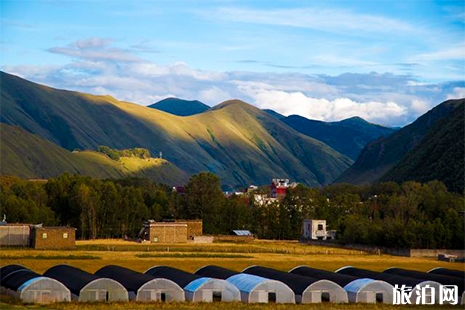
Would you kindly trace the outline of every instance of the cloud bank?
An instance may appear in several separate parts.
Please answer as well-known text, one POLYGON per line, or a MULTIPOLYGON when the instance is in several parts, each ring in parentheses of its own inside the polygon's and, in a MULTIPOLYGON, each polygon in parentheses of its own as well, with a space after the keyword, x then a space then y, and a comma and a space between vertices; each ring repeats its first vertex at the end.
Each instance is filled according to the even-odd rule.
MULTIPOLYGON (((49 48, 48 52, 69 57, 70 61, 64 65, 42 66, 4 66, 2 70, 48 86, 97 94, 109 94, 118 99, 147 105, 167 97, 175 97, 200 100, 210 105, 215 105, 227 99, 237 98, 255 105, 260 108, 268 108, 285 115, 297 114, 308 118, 326 121, 335 121, 354 116, 359 116, 371 122, 392 126, 403 126, 444 100, 464 96, 465 82, 454 82, 426 84, 409 75, 397 75, 390 73, 346 73, 335 76, 323 75, 310 75, 299 73, 266 73, 237 71, 221 72, 195 69, 182 62, 177 62, 167 65, 162 65, 139 58, 136 50, 117 48, 111 39, 94 37, 75 41, 67 45, 49 48)), ((392 27, 404 27, 394 23, 392 27)))

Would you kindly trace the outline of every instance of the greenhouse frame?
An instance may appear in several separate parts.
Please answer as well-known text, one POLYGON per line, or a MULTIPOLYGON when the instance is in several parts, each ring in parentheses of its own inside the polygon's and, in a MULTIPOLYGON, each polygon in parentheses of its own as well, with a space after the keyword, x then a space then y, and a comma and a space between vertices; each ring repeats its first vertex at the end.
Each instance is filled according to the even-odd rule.
MULTIPOLYGON (((438 282, 427 280, 421 279, 417 279, 396 275, 390 274, 352 267, 348 266, 350 267, 345 267, 338 270, 338 273, 340 273, 361 278, 367 278, 375 280, 381 280, 386 282, 394 286, 396 285, 400 286, 405 285, 413 288, 418 287, 418 289, 426 289, 431 287, 434 288, 435 294, 434 300, 438 302, 438 297, 440 284, 438 282)), ((432 302, 431 296, 425 295, 426 301, 428 303, 432 302)), ((412 294, 410 302, 415 305, 415 298, 417 297, 412 294)))
POLYGON ((375 303, 379 302, 392 304, 393 296, 393 286, 383 281, 368 279, 360 279, 356 277, 336 273, 324 270, 316 269, 305 266, 299 266, 290 270, 289 273, 298 274, 313 277, 319 279, 324 279, 332 281, 340 285, 347 293, 349 302, 366 303, 375 303), (361 280, 368 280, 366 281, 359 281, 361 280))
POLYGON ((437 282, 443 285, 456 285, 458 289, 459 303, 461 304, 465 304, 465 282, 461 279, 457 277, 446 275, 433 273, 429 273, 412 270, 398 268, 389 268, 383 271, 383 273, 395 275, 399 275, 408 277, 412 278, 428 280, 437 282))
POLYGON ((213 302, 220 301, 227 302, 240 301, 240 291, 233 285, 224 280, 207 277, 203 277, 178 269, 166 266, 155 266, 144 272, 156 278, 163 278, 168 279, 176 283, 181 287, 182 287, 185 293, 185 298, 187 301, 200 302, 213 302))
POLYGON ((2 268, 1 287, 1 292, 18 298, 25 303, 42 303, 64 302, 71 300, 70 290, 57 280, 42 276, 28 269, 21 266, 24 269, 17 269, 16 267, 4 269, 6 266, 2 268))
POLYGON ((112 279, 101 277, 87 272, 78 268, 67 265, 57 265, 47 270, 43 275, 57 280, 64 284, 70 291, 72 299, 82 302, 107 301, 111 302, 116 301, 128 301, 128 292, 122 284, 112 279))
POLYGON ((209 265, 211 266, 205 266, 197 270, 195 274, 206 276, 219 277, 234 285, 240 292, 242 302, 255 303, 295 303, 295 294, 287 285, 279 281, 249 274, 236 272, 225 268, 209 265))
POLYGON ((143 301, 141 302, 160 301, 164 301, 169 302, 176 301, 178 302, 185 301, 185 292, 179 285, 171 280, 163 278, 157 278, 153 276, 135 271, 124 267, 112 265, 108 265, 95 272, 96 275, 103 277, 110 278, 122 284, 128 291, 130 300, 143 301))
POLYGON ((459 278, 465 281, 465 273, 464 271, 449 269, 441 267, 436 267, 438 268, 434 268, 428 271, 428 273, 442 275, 450 276, 459 278))
POLYGON ((331 281, 324 279, 318 279, 285 272, 265 267, 257 266, 251 266, 243 270, 243 273, 245 273, 279 281, 289 286, 295 294, 296 303, 318 303, 323 302, 344 303, 348 303, 348 294, 341 286, 331 281))

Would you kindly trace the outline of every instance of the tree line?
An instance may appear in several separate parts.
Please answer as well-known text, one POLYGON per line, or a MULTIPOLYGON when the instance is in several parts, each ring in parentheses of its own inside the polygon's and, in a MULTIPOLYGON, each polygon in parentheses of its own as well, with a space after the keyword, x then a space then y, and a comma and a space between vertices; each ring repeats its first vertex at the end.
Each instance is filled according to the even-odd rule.
POLYGON ((78 239, 136 237, 144 221, 148 219, 162 220, 177 219, 203 219, 204 234, 228 234, 234 229, 249 229, 258 237, 266 239, 298 239, 301 235, 302 219, 325 219, 329 229, 337 230, 338 242, 405 248, 464 248, 464 197, 448 191, 442 183, 433 181, 423 184, 415 182, 406 182, 400 185, 392 182, 382 183, 370 186, 356 186, 345 184, 336 184, 319 189, 309 188, 300 184, 294 188, 289 188, 285 197, 280 201, 274 201, 262 204, 257 203, 253 195, 270 193, 269 186, 263 186, 257 191, 244 194, 227 196, 222 192, 220 179, 212 173, 202 172, 191 177, 184 190, 180 192, 174 191, 172 187, 145 179, 132 178, 101 180, 67 173, 44 182, 27 181, 16 177, 0 177, 0 213, 7 215, 7 222, 39 223, 77 227, 78 239))

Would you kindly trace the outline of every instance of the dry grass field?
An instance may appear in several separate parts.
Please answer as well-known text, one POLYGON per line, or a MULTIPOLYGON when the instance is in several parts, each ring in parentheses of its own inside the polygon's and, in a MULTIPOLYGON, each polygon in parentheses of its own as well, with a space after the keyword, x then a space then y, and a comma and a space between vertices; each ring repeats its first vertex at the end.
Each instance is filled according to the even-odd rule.
MULTIPOLYGON (((166 265, 192 272, 205 265, 213 264, 239 271, 251 265, 262 265, 286 271, 298 265, 306 265, 317 268, 333 271, 341 267, 349 265, 380 271, 390 267, 399 267, 423 271, 427 271, 435 267, 444 267, 453 269, 464 270, 464 263, 451 263, 441 262, 434 259, 400 257, 385 255, 373 255, 358 251, 316 246, 303 245, 296 242, 282 242, 256 240, 252 243, 237 244, 229 243, 201 244, 142 244, 119 240, 95 240, 93 241, 78 241, 76 250, 70 251, 47 251, 28 249, 1 249, 0 254, 1 266, 12 264, 21 264, 35 271, 40 273, 57 264, 68 264, 93 273, 101 267, 112 264, 123 266, 142 272, 153 266, 166 265)), ((151 309, 155 308, 166 309, 301 309, 319 309, 323 308, 340 309, 393 309, 399 307, 378 305, 332 305, 327 304, 311 305, 258 305, 236 304, 193 304, 189 303, 175 304, 143 304, 130 302, 121 304, 82 304, 74 303, 49 305, 45 307, 28 305, 27 309, 93 309, 151 309)), ((19 309, 24 307, 8 297, 2 296, 0 309, 19 309)))

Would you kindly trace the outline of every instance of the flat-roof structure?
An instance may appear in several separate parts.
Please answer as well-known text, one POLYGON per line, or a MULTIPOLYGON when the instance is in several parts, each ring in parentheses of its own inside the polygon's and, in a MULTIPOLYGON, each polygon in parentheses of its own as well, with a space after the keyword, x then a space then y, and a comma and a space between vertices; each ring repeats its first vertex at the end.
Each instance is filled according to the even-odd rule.
POLYGON ((240 292, 235 286, 226 281, 220 279, 216 279, 208 277, 204 277, 197 275, 178 269, 166 266, 157 266, 149 269, 144 273, 157 278, 163 278, 168 279, 176 283, 181 287, 182 287, 185 293, 185 299, 189 301, 200 302, 225 301, 225 302, 240 301, 240 292))
POLYGON ((163 278, 159 278, 146 274, 141 273, 121 266, 110 265, 102 268, 95 272, 96 275, 103 277, 110 278, 122 284, 128 291, 129 295, 129 299, 139 301, 165 301, 169 302, 174 301, 185 301, 185 294, 183 289, 176 283, 171 280, 163 278))
POLYGON ((47 270, 43 275, 57 280, 64 284, 70 291, 72 299, 85 302, 102 301, 128 301, 128 293, 124 286, 115 280, 98 276, 87 272, 78 268, 67 265, 57 265, 47 270))

